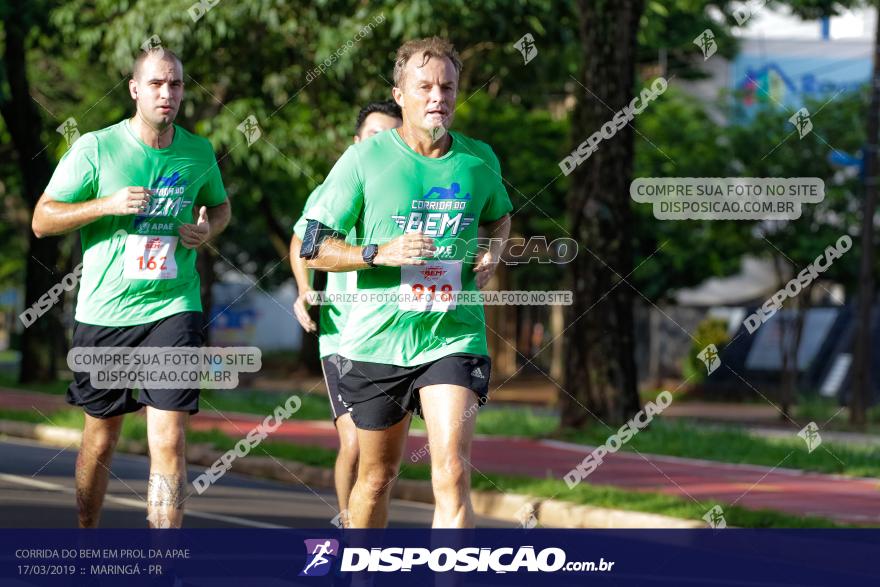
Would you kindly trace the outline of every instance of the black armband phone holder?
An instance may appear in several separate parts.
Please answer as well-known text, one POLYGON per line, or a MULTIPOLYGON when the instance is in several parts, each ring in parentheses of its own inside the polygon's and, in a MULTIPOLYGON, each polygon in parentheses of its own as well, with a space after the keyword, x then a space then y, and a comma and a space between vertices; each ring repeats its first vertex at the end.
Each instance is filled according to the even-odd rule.
POLYGON ((307 223, 300 252, 300 258, 311 259, 317 257, 320 245, 325 238, 340 238, 341 234, 316 220, 309 219, 307 223))

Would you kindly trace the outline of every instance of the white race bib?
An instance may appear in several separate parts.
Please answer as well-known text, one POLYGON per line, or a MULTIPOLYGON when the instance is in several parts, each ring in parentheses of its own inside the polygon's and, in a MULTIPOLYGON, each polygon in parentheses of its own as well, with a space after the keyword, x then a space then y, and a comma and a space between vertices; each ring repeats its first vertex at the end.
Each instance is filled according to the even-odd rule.
POLYGON ((446 312, 456 307, 455 297, 461 290, 461 261, 429 261, 425 265, 417 266, 402 266, 399 305, 399 310, 426 312, 446 312))
POLYGON ((175 253, 178 237, 174 236, 128 235, 125 242, 124 261, 124 277, 128 279, 172 279, 177 277, 177 267, 175 257, 175 253))

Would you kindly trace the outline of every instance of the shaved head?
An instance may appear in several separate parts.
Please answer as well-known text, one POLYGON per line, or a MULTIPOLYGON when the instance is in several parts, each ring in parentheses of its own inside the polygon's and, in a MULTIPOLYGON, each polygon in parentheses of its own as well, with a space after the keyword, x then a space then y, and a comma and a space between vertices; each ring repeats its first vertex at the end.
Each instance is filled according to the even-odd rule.
POLYGON ((139 52, 134 62, 132 68, 132 78, 137 80, 142 72, 144 63, 149 59, 166 60, 177 64, 182 69, 182 63, 178 56, 172 51, 159 47, 139 52))

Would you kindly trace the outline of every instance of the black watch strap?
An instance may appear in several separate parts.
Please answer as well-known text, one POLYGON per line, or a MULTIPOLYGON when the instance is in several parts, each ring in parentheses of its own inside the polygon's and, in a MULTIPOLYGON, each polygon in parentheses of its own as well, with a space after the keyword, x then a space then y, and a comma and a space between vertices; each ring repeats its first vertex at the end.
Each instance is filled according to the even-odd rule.
POLYGON ((371 267, 375 267, 374 262, 375 258, 378 254, 378 245, 374 244, 369 244, 364 246, 362 250, 362 259, 371 267))

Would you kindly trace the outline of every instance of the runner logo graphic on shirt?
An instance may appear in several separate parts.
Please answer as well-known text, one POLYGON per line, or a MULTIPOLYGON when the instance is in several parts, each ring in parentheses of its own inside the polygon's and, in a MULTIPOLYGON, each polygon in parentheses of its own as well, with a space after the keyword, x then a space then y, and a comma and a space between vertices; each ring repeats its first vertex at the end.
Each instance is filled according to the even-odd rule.
POLYGON ((391 217, 399 227, 407 233, 421 232, 430 237, 456 236, 469 227, 474 220, 474 215, 463 213, 471 197, 471 193, 461 193, 460 183, 454 182, 448 188, 440 186, 433 187, 421 198, 412 200, 410 215, 392 215, 391 217))
POLYGON ((136 216, 134 220, 135 232, 144 233, 152 232, 156 230, 165 231, 173 228, 173 224, 160 224, 150 223, 151 219, 163 217, 177 217, 180 212, 192 204, 192 199, 186 199, 183 195, 188 184, 181 176, 178 171, 169 176, 160 176, 151 187, 154 192, 150 199, 148 208, 136 216))
POLYGON ((427 192, 423 198, 425 200, 437 199, 438 200, 454 200, 452 199, 468 200, 472 199, 470 193, 459 195, 460 191, 460 186, 457 182, 453 182, 449 188, 438 187, 433 187, 427 192))

